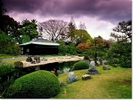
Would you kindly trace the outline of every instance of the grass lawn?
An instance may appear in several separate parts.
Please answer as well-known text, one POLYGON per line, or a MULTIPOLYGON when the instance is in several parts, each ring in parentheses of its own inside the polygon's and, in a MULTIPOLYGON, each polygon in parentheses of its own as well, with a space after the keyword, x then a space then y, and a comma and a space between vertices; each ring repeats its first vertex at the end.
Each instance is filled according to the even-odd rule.
POLYGON ((104 70, 103 71, 102 66, 97 67, 97 69, 99 72, 99 74, 95 75, 91 75, 92 78, 87 80, 82 80, 82 75, 83 75, 87 72, 87 68, 86 70, 80 70, 74 71, 74 72, 78 78, 78 81, 74 82, 70 84, 67 84, 66 81, 68 73, 68 72, 58 75, 60 82, 63 82, 67 85, 62 87, 60 93, 56 96, 53 98, 60 98, 65 99, 63 98, 71 99, 69 98, 76 99, 87 98, 94 99, 98 98, 99 99, 120 99, 122 98, 131 99, 132 93, 132 86, 131 82, 132 72, 131 68, 119 68, 121 67, 115 68, 111 67, 111 70, 104 70))
MULTIPOLYGON (((82 75, 84 75, 88 70, 89 69, 83 70, 78 70, 74 71, 74 72, 78 78, 78 81, 74 82, 70 84, 66 84, 67 76, 69 72, 65 72, 65 73, 59 75, 58 77, 60 81, 60 82, 64 82, 66 85, 66 86, 61 87, 60 93, 56 96, 53 98, 58 99, 66 99, 64 98, 71 99, 79 99, 83 98, 88 99, 131 99, 132 93, 132 83, 131 85, 132 79, 132 69, 130 68, 124 68, 116 67, 118 68, 111 67, 111 70, 103 70, 102 66, 98 66, 97 69, 99 72, 99 74, 95 75, 91 75, 91 79, 86 80, 82 80, 82 75)), ((26 59, 25 57, 18 57, 17 59, 15 56, 13 60, 11 55, 11 59, 5 59, 1 62, 7 62, 8 64, 12 64, 17 61, 27 60, 26 59)), ((1 56, 0 58, 6 58, 4 54, 3 57, 0 55, 1 56)), ((43 56, 46 57, 52 57, 50 56, 43 56)), ((6 57, 8 58, 10 56, 6 57)), ((43 57, 42 55, 41 57, 43 57)))
POLYGON ((0 54, 0 59, 7 58, 11 58, 16 56, 13 56, 5 54, 0 54))

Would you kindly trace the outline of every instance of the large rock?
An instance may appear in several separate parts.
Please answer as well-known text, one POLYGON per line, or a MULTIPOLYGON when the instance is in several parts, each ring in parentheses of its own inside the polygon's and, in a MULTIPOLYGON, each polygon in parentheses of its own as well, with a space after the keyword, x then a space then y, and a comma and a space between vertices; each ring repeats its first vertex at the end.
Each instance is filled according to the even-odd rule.
POLYGON ((68 76, 67 77, 67 83, 71 83, 77 81, 78 79, 76 75, 75 76, 74 72, 69 72, 68 76))
POLYGON ((57 76, 58 76, 57 69, 56 68, 52 68, 54 69, 50 71, 57 76))
POLYGON ((58 75, 63 73, 63 71, 61 70, 57 70, 57 73, 58 75))
POLYGON ((15 69, 16 68, 23 68, 23 63, 20 61, 16 61, 18 62, 14 62, 15 69))
POLYGON ((60 86, 63 87, 61 86, 66 86, 64 82, 60 82, 60 86))
POLYGON ((33 61, 31 57, 29 57, 25 60, 28 62, 32 62, 33 61))
POLYGON ((87 73, 85 74, 98 74, 98 72, 95 66, 95 62, 93 61, 91 61, 90 64, 90 66, 87 73))
POLYGON ((47 61, 47 59, 43 57, 41 60, 42 61, 47 61))
POLYGON ((39 56, 35 56, 34 59, 36 62, 36 63, 40 63, 40 57, 39 56))

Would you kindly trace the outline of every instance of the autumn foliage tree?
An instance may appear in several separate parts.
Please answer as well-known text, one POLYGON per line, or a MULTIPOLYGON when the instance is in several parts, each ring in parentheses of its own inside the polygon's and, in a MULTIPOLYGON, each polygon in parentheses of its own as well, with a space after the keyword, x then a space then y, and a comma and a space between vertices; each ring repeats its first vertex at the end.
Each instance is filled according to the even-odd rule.
POLYGON ((87 55, 91 58, 94 59, 94 60, 96 64, 97 65, 98 65, 97 61, 100 61, 102 65, 102 62, 101 61, 105 59, 106 59, 107 51, 108 50, 110 46, 109 41, 108 41, 104 39, 100 36, 94 38, 89 46, 89 49, 84 53, 87 55))
POLYGON ((76 47, 80 53, 82 53, 89 49, 90 48, 88 43, 79 43, 77 47, 76 47))

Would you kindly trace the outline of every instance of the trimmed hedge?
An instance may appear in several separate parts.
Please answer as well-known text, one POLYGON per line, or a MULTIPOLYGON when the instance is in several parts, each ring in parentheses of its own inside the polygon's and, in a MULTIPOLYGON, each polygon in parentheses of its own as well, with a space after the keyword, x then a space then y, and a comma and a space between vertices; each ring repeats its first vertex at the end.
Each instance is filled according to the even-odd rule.
POLYGON ((60 90, 60 84, 57 76, 52 73, 48 71, 42 70, 38 70, 40 71, 36 71, 23 76, 15 80, 14 84, 11 85, 8 89, 4 95, 5 98, 50 98, 58 94, 60 90))
POLYGON ((86 69, 90 68, 89 67, 89 64, 85 61, 80 61, 78 62, 77 62, 73 65, 75 70, 86 69))

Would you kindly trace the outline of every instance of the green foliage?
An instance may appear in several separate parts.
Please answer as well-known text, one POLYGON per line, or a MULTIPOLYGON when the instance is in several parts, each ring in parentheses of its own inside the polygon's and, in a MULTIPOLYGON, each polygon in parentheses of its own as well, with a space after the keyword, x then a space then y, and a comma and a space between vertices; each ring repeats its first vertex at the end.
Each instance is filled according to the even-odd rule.
POLYGON ((3 64, 0 64, 0 76, 4 75, 8 75, 6 74, 9 73, 15 68, 11 65, 3 64))
POLYGON ((37 29, 37 25, 35 20, 32 20, 30 21, 26 19, 27 20, 23 20, 21 24, 19 30, 19 34, 22 36, 20 37, 18 42, 20 43, 24 43, 29 41, 32 40, 32 39, 37 37, 38 35, 37 29))
POLYGON ((118 42, 120 43, 116 42, 118 43, 114 43, 108 52, 108 61, 110 65, 114 66, 115 65, 120 66, 126 68, 131 68, 131 43, 128 43, 124 42, 126 43, 118 42))
POLYGON ((71 42, 76 44, 77 45, 80 43, 87 43, 85 42, 89 40, 92 41, 92 37, 90 36, 86 30, 76 30, 78 29, 74 30, 73 34, 73 38, 71 35, 72 41, 71 42))
POLYGON ((16 39, 17 36, 18 38, 18 34, 19 36, 17 29, 18 31, 18 22, 16 21, 8 15, 2 15, 0 19, 0 24, 1 22, 0 26, 0 30, 4 32, 8 35, 9 35, 13 38, 16 39))
POLYGON ((75 24, 72 22, 71 21, 68 25, 69 33, 68 31, 68 36, 70 39, 73 44, 74 32, 76 29, 75 24))
POLYGON ((30 41, 30 37, 27 35, 23 35, 20 39, 21 42, 24 43, 29 42, 30 41))
POLYGON ((130 19, 129 21, 125 21, 127 22, 123 21, 118 23, 118 26, 113 29, 114 32, 119 32, 119 34, 115 33, 111 33, 111 36, 115 38, 117 40, 116 43, 113 44, 108 53, 108 58, 110 59, 108 59, 110 64, 120 66, 126 68, 131 68, 131 42, 132 32, 131 27, 132 29, 132 23, 130 19))
POLYGON ((60 90, 60 86, 58 78, 53 73, 43 70, 39 70, 23 76, 19 78, 16 80, 15 80, 14 84, 10 86, 4 96, 4 97, 9 98, 50 98, 58 94, 60 90))
POLYGON ((0 44, 1 42, 0 47, 0 54, 5 54, 18 55, 19 53, 20 48, 19 47, 16 43, 14 39, 10 36, 6 34, 3 32, 1 32, 0 37, 0 44))
POLYGON ((85 61, 80 61, 78 62, 77 62, 73 65, 75 70, 86 69, 90 68, 89 67, 89 64, 85 61))
POLYGON ((0 93, 1 93, 10 86, 11 83, 13 82, 13 77, 12 76, 15 74, 14 71, 14 67, 11 65, 4 64, 0 64, 0 93), (11 80, 11 76, 12 77, 12 78, 11 80), (13 75, 11 75, 11 74, 12 74, 13 75))
POLYGON ((131 42, 132 38, 132 20, 128 20, 130 21, 123 21, 118 23, 118 26, 113 29, 114 33, 111 33, 112 38, 113 37, 118 41, 126 41, 127 43, 127 41, 131 42), (120 34, 116 34, 118 33, 122 33, 120 34), (115 33, 116 31, 117 33, 115 33))
POLYGON ((86 54, 90 57, 93 58, 96 64, 97 65, 98 65, 97 62, 97 60, 102 60, 106 59, 107 53, 108 50, 110 46, 109 47, 109 43, 106 39, 105 41, 101 36, 97 36, 99 37, 95 37, 92 41, 90 47, 85 53, 86 54))
POLYGON ((6 58, 10 58, 14 57, 14 56, 6 54, 0 54, 0 59, 6 58))
POLYGON ((59 54, 64 55, 70 55, 68 54, 72 55, 77 54, 77 50, 74 44, 70 43, 72 44, 66 45, 64 41, 61 40, 56 42, 60 43, 60 47, 59 45, 58 50, 59 54))

